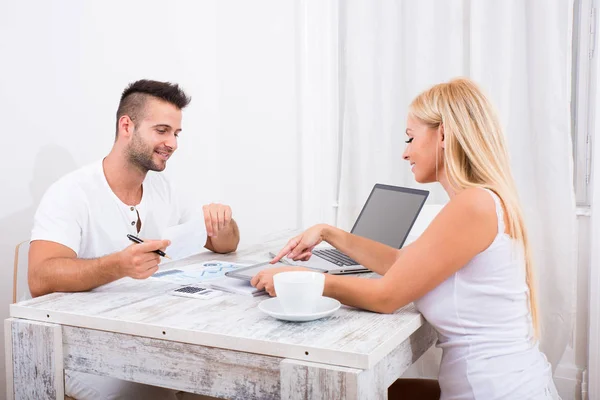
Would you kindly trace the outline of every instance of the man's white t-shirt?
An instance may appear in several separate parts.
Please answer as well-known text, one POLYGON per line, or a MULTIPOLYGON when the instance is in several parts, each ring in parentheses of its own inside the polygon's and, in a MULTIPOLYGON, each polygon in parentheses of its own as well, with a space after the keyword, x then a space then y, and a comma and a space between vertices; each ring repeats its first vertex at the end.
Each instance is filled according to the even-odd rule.
POLYGON ((190 221, 194 218, 194 212, 183 205, 174 193, 164 174, 149 171, 143 183, 143 192, 141 202, 136 205, 125 204, 114 194, 105 177, 101 160, 66 175, 53 184, 44 195, 35 215, 31 241, 38 240, 52 241, 71 248, 79 258, 96 258, 119 251, 132 244, 126 234, 132 234, 143 239, 161 239, 165 229, 177 225, 190 221), (138 213, 141 223, 140 233, 137 230, 138 213))
MULTIPOLYGON (((132 244, 126 234, 132 234, 143 239, 161 239, 166 229, 187 222, 194 224, 198 220, 198 232, 203 229, 199 216, 191 209, 182 205, 163 174, 149 171, 143 183, 143 192, 141 202, 136 205, 126 205, 114 194, 105 177, 101 160, 66 175, 53 184, 46 192, 37 210, 32 231, 31 241, 38 240, 52 241, 71 248, 79 258, 96 258, 119 251, 132 244), (137 232, 138 213, 141 223, 140 232, 137 232)), ((65 380, 66 394, 81 400, 120 398, 175 399, 175 391, 80 372, 68 371, 65 380)), ((198 242, 198 250, 204 245, 198 242)))

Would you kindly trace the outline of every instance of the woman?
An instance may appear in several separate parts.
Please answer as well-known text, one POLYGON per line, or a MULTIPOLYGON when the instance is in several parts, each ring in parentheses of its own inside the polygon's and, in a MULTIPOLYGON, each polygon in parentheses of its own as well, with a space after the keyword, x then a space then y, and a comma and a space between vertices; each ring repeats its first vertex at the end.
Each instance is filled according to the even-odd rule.
MULTIPOLYGON (((415 398, 438 398, 447 399, 558 399, 549 363, 537 347, 537 313, 530 247, 499 121, 488 100, 474 83, 466 79, 458 79, 437 85, 419 95, 409 106, 406 133, 408 137, 403 157, 409 164, 418 183, 439 182, 451 199, 419 238, 405 248, 398 250, 326 225, 316 225, 290 241, 272 262, 276 262, 284 256, 296 260, 307 260, 315 246, 324 240, 383 277, 377 281, 355 277, 326 275, 324 295, 338 299, 344 304, 376 312, 391 313, 412 301, 438 332, 438 346, 444 350, 439 373, 439 382, 422 380, 399 380, 388 389, 390 397, 408 398, 408 393, 415 393, 415 398)), ((288 269, 264 270, 252 279, 252 284, 275 296, 272 275, 288 269)))

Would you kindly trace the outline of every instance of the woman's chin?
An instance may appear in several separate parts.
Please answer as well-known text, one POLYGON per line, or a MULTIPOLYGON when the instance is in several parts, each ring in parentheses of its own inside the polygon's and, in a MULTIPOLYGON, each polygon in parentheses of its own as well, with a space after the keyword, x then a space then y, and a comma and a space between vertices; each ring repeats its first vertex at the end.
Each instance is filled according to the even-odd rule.
POLYGON ((435 177, 424 176, 416 174, 415 173, 414 178, 417 183, 424 184, 436 182, 435 177))

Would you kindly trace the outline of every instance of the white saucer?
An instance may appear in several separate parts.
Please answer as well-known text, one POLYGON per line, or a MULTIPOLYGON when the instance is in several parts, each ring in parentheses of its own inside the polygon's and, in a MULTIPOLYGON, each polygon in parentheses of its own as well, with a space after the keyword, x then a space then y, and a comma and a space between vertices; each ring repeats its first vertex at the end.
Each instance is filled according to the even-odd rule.
POLYGON ((305 314, 286 314, 283 310, 278 298, 274 297, 263 301, 258 306, 258 308, 265 313, 275 318, 288 321, 310 321, 322 318, 331 315, 340 308, 341 304, 339 301, 328 297, 322 297, 320 301, 318 302, 314 312, 305 314))

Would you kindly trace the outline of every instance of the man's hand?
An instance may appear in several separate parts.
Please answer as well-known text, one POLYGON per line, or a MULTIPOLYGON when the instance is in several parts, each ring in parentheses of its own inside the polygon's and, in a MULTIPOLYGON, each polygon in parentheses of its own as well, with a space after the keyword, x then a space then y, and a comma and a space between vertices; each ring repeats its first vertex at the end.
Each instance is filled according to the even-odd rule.
POLYGON ((170 240, 149 240, 139 244, 133 244, 121 251, 117 253, 118 257, 121 275, 130 277, 136 279, 146 279, 157 271, 160 260, 160 256, 153 251, 160 249, 163 250, 170 245, 170 240))
POLYGON ((203 206, 204 219, 206 228, 207 235, 210 237, 217 237, 219 232, 228 227, 232 219, 232 211, 230 206, 216 203, 211 203, 203 206))

